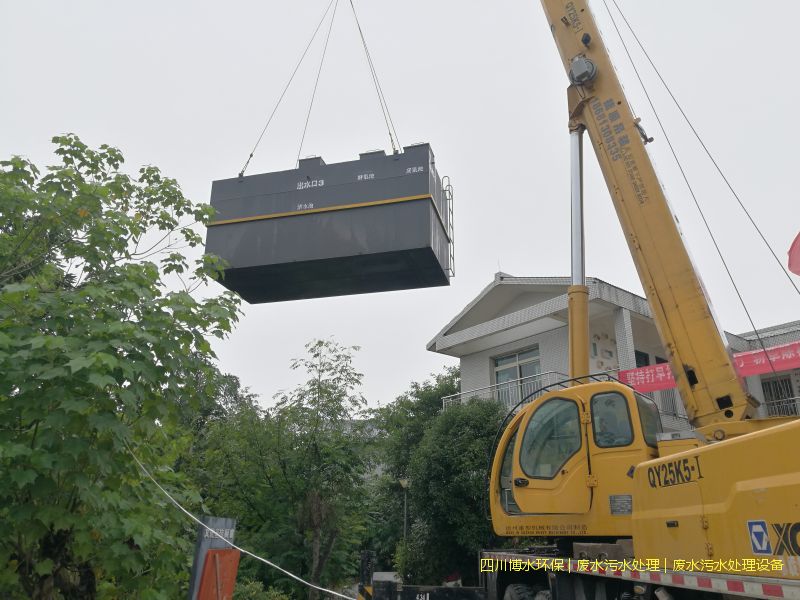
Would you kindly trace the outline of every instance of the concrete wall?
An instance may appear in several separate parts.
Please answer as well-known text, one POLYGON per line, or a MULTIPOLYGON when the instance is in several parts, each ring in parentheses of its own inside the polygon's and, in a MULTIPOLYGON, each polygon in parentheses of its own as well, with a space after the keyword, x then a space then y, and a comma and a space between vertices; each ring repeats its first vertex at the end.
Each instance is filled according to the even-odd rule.
POLYGON ((461 391, 465 392, 493 385, 494 366, 493 362, 494 358, 529 348, 534 345, 539 344, 541 372, 558 371, 566 374, 568 362, 568 332, 566 326, 555 330, 529 337, 484 351, 465 356, 460 359, 461 373, 461 391))

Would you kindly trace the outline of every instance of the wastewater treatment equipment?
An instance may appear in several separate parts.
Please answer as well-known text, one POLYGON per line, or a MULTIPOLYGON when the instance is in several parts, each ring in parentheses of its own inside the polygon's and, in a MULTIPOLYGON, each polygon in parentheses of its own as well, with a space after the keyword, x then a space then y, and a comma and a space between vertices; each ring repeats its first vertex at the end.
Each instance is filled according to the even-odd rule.
POLYGON ((208 227, 205 252, 219 256, 227 263, 221 285, 240 294, 249 304, 448 285, 453 272, 452 187, 438 175, 429 143, 406 146, 403 152, 387 156, 383 150, 362 153, 358 160, 326 165, 320 157, 301 159, 297 169, 213 181, 211 203, 217 212, 208 227))

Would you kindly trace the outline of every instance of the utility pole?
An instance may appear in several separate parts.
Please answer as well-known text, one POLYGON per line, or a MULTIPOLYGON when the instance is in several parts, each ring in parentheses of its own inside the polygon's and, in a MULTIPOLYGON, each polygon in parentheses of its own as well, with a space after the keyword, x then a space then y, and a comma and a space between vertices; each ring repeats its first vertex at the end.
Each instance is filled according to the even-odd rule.
POLYGON ((404 521, 403 530, 404 534, 403 537, 404 545, 406 545, 407 539, 407 518, 408 514, 407 507, 407 499, 408 489, 410 486, 410 481, 408 478, 399 479, 399 482, 404 491, 404 521))

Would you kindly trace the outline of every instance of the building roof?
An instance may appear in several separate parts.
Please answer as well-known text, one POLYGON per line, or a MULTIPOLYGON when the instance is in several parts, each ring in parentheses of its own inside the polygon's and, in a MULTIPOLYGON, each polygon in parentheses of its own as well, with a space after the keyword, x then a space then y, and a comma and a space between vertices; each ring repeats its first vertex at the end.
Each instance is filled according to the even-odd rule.
MULTIPOLYGON (((571 283, 571 277, 518 277, 498 271, 490 283, 447 324, 426 346, 429 351, 459 357, 562 327, 567 324, 567 290, 571 283)), ((589 302, 590 318, 607 315, 619 307, 626 308, 636 315, 651 321, 652 314, 645 298, 596 278, 587 278, 586 284, 589 289, 589 302)), ((800 339, 800 320, 759 330, 760 337, 776 344, 800 339)), ((755 331, 736 335, 725 332, 732 350, 739 351, 761 348, 755 331)))
MULTIPOLYGON (((453 356, 460 356, 565 326, 567 322, 567 289, 571 284, 571 277, 517 277, 498 271, 491 283, 487 286, 436 335, 427 345, 428 350, 453 356)), ((649 306, 644 298, 596 278, 588 278, 590 317, 609 313, 619 307, 624 307, 646 318, 651 318, 649 306)))

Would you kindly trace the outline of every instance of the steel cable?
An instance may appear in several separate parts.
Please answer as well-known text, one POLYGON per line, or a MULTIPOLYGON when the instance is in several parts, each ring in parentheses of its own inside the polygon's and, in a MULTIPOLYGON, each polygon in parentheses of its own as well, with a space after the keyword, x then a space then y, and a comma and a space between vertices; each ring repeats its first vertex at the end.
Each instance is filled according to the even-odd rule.
MULTIPOLYGON (((602 0, 617 34, 647 99, 649 105, 654 114, 660 130, 664 136, 671 153, 675 161, 708 233, 742 307, 763 351, 764 351, 773 373, 777 373, 774 365, 768 353, 764 342, 754 323, 754 321, 733 276, 709 224, 704 212, 690 183, 686 173, 653 102, 619 29, 613 15, 610 10, 606 0, 602 0)), ((623 18, 625 18, 615 0, 612 0, 623 18)), ((666 84, 662 79, 662 83, 666 84)), ((762 234, 762 238, 766 242, 762 234)))
POLYGON ((246 170, 266 131, 273 119, 285 95, 309 50, 332 5, 338 0, 330 0, 310 39, 303 52, 270 115, 245 163, 238 176, 243 177, 246 170))
POLYGON ((334 23, 339 0, 335 0, 333 11, 324 46, 312 94, 298 151, 296 164, 299 166, 299 161, 309 122, 322 70, 332 30, 334 23))

